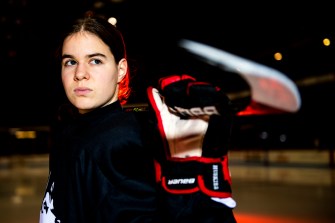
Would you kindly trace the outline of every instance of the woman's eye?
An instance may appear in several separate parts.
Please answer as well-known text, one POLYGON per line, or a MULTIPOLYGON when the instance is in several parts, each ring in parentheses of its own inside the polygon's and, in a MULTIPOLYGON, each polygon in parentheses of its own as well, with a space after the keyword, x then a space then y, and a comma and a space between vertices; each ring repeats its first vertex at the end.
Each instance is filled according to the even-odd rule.
POLYGON ((102 63, 101 60, 97 59, 92 59, 90 63, 95 64, 101 64, 102 63))
POLYGON ((67 60, 69 61, 65 61, 64 65, 65 63, 65 66, 72 66, 76 64, 77 62, 74 60, 67 60))

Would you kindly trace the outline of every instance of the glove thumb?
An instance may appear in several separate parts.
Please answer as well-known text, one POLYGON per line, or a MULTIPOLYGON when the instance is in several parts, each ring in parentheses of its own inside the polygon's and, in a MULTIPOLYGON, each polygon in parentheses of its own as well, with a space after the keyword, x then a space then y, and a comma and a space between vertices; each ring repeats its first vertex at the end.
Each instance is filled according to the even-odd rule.
POLYGON ((150 102, 151 105, 156 112, 160 112, 162 111, 165 104, 163 103, 162 98, 158 90, 159 89, 157 89, 153 87, 150 87, 146 90, 148 91, 148 95, 150 102))

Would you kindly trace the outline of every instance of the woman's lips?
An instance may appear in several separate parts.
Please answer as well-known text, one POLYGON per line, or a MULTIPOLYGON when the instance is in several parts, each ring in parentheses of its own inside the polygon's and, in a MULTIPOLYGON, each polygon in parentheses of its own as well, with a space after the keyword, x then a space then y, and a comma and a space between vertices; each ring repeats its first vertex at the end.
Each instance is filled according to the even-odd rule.
POLYGON ((82 87, 78 87, 80 88, 75 88, 74 91, 77 96, 81 96, 89 94, 92 90, 90 88, 82 87))

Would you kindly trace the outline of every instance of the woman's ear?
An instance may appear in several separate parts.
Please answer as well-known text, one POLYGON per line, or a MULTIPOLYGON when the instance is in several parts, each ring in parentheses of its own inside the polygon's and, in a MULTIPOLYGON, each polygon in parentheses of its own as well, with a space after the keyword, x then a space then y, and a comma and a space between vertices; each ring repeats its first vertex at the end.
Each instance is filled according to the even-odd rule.
POLYGON ((118 83, 121 82, 121 81, 125 76, 127 74, 128 68, 128 64, 126 59, 124 58, 120 60, 118 66, 118 83))

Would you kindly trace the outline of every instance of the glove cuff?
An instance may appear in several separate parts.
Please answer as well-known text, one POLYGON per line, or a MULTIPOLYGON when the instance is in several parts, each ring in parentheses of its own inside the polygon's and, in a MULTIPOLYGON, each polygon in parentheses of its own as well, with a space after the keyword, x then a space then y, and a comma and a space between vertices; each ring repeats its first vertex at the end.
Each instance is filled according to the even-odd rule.
POLYGON ((224 156, 219 158, 196 157, 186 158, 176 158, 167 161, 162 164, 156 163, 156 174, 157 180, 167 192, 174 194, 191 194, 199 191, 209 196, 223 198, 231 197, 231 179, 228 167, 228 156, 224 156))

